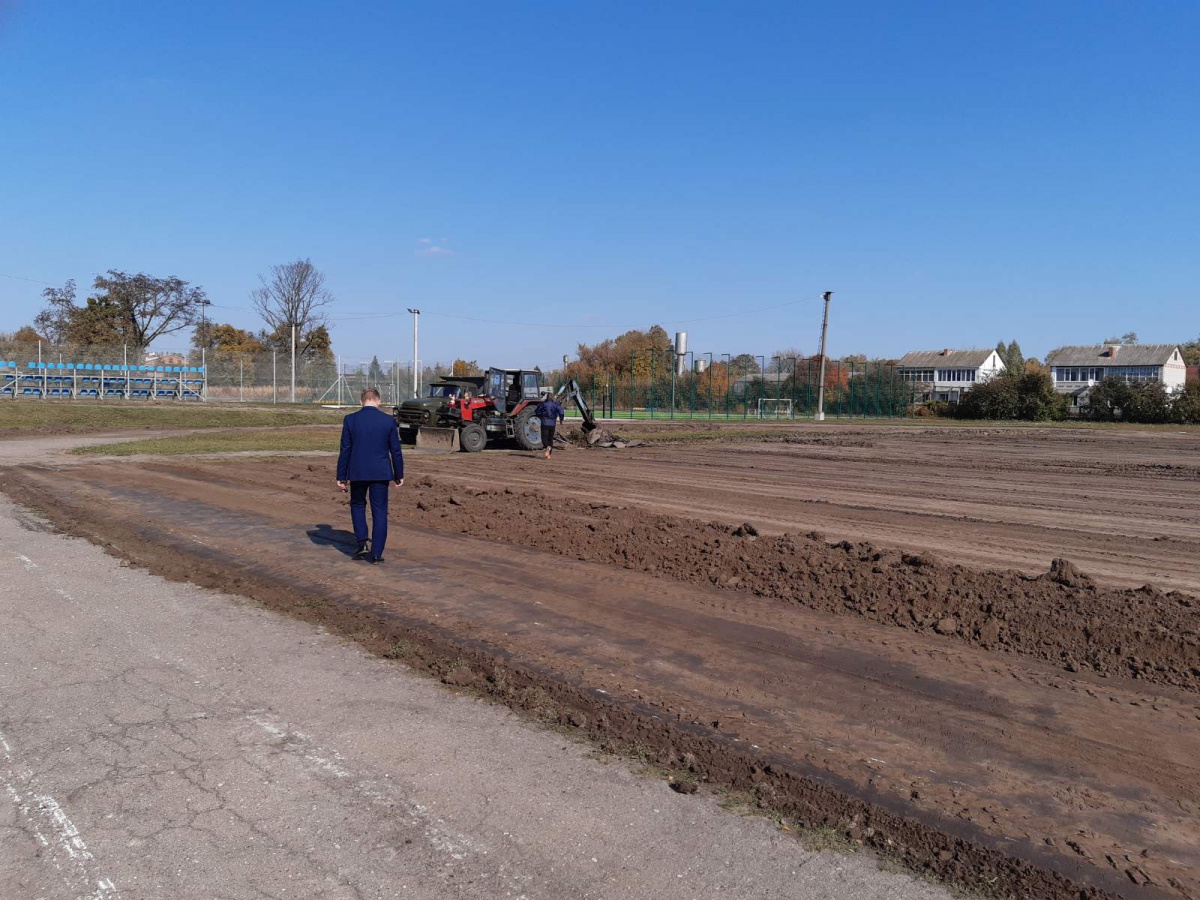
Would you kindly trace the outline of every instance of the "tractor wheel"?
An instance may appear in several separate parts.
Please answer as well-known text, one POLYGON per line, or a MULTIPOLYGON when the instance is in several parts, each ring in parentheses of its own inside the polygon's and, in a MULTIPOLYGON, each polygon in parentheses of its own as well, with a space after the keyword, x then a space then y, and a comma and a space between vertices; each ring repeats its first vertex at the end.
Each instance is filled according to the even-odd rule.
POLYGON ((482 451, 487 443, 487 435, 484 427, 476 423, 468 423, 462 427, 459 433, 460 449, 466 452, 472 453, 482 451))
POLYGON ((541 422, 536 416, 534 407, 528 407, 518 415, 514 424, 515 440, 522 450, 537 451, 543 449, 541 438, 541 422))

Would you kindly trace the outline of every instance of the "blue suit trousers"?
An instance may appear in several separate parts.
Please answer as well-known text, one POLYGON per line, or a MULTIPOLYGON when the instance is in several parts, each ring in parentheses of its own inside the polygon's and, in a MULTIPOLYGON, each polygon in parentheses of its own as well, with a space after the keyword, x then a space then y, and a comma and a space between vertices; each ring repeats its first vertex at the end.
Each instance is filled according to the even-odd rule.
POLYGON ((366 505, 369 496, 371 510, 371 553, 376 558, 382 558, 387 538, 389 481, 350 481, 350 510, 356 540, 360 545, 368 540, 368 532, 366 505))

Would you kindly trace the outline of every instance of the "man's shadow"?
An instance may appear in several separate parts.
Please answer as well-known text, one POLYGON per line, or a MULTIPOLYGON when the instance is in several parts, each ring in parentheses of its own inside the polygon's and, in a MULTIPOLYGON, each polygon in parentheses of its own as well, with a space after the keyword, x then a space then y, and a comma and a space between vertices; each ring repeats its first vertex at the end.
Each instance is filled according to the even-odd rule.
POLYGON ((358 546, 353 532, 335 529, 329 524, 322 523, 307 531, 307 535, 312 543, 319 546, 331 546, 348 556, 353 556, 358 546))

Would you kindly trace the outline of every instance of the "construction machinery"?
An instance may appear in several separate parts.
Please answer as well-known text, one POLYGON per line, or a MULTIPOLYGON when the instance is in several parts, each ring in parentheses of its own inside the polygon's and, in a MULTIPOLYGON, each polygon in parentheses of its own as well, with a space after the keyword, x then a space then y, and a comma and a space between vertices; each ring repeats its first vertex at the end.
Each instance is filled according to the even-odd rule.
MULTIPOLYGON (((402 439, 416 444, 418 448, 432 450, 478 452, 494 441, 511 440, 521 449, 533 451, 543 449, 540 422, 536 415, 536 407, 544 392, 541 371, 535 370, 490 368, 484 376, 442 378, 430 385, 426 396, 407 401, 394 409, 394 416, 402 439)), ((586 434, 596 427, 595 420, 575 381, 571 379, 555 394, 561 402, 573 402, 583 417, 583 429, 586 434)))

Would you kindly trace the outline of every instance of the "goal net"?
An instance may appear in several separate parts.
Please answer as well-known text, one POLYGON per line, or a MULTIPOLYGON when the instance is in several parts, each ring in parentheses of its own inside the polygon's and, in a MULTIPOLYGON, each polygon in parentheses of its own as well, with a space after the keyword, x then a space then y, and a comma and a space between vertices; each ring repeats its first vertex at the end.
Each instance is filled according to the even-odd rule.
POLYGON ((758 403, 758 416, 762 419, 793 419, 793 401, 788 398, 759 398, 758 403))

